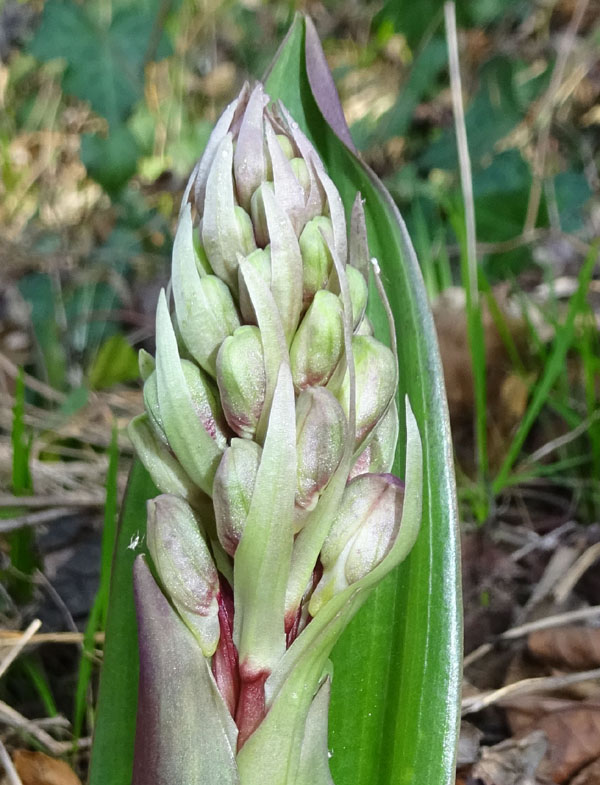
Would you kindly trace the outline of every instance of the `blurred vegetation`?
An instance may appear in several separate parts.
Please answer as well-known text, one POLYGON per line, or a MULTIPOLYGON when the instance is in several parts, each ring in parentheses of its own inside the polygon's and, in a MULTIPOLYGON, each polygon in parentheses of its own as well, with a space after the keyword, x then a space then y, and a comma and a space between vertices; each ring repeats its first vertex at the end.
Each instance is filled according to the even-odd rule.
MULTIPOLYGON (((2 392, 16 403, 13 416, 1 420, 3 439, 13 438, 15 473, 2 468, 3 489, 21 495, 36 490, 27 468, 32 441, 48 426, 23 415, 27 405, 51 412, 61 450, 38 452, 38 460, 56 462, 83 445, 86 434, 65 428, 78 414, 106 403, 119 427, 142 405, 138 397, 111 399, 114 390, 136 389, 137 349, 151 340, 157 289, 166 281, 173 229, 184 184, 222 108, 236 95, 244 80, 261 77, 297 9, 311 13, 321 36, 357 147, 392 192, 409 226, 438 323, 454 432, 463 519, 480 523, 493 519, 499 507, 527 497, 527 490, 551 490, 585 521, 596 521, 600 507, 599 322, 600 284, 595 266, 600 232, 599 172, 600 110, 600 4, 598 0, 474 0, 458 3, 459 44, 476 218, 483 350, 470 356, 460 267, 465 258, 464 217, 448 73, 442 0, 304 2, 247 0, 0 0, 0 343, 2 392), (474 416, 487 434, 486 455, 475 455, 474 416), (481 378, 487 389, 486 407, 476 410, 472 379, 481 378), (41 392, 14 375, 16 366, 47 386, 41 392)), ((114 468, 109 421, 92 449, 114 468)), ((79 676, 78 726, 89 676, 79 676)), ((122 472, 130 452, 121 428, 122 472)), ((29 547, 21 532, 12 556, 29 547)), ((18 569, 32 574, 36 560, 25 560, 18 569)), ((101 628, 102 608, 96 606, 97 629, 101 628)), ((88 627, 86 650, 94 644, 88 627)), ((114 476, 109 495, 114 506, 114 476)))

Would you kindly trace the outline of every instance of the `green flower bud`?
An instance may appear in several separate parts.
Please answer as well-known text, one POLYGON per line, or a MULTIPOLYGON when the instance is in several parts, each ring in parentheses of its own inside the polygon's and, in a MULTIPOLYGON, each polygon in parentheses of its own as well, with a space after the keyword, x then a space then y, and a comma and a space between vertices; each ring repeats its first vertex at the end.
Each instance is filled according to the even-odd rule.
POLYGON ((233 438, 230 446, 225 452, 216 473, 213 488, 213 499, 216 521, 217 536, 224 550, 232 557, 241 538, 249 510, 262 451, 258 443, 245 439, 237 439, 233 438))
POLYGON ((367 445, 356 461, 350 473, 350 478, 365 473, 385 473, 390 472, 394 461, 399 429, 397 403, 392 401, 387 412, 372 432, 371 438, 367 440, 367 445))
POLYGON ((296 430, 297 476, 298 483, 295 500, 296 506, 306 509, 312 509, 316 505, 319 495, 327 485, 341 461, 347 436, 347 420, 339 403, 330 391, 323 387, 310 387, 299 394, 296 404, 296 430))
POLYGON ((157 377, 156 371, 152 371, 146 380, 143 387, 143 396, 145 409, 149 417, 149 421, 154 431, 162 443, 168 446, 168 440, 165 433, 163 421, 158 400, 157 377))
POLYGON ((262 343, 259 328, 245 324, 236 330, 233 335, 225 339, 217 355, 217 381, 226 420, 234 432, 241 437, 250 438, 254 436, 260 417, 265 398, 266 380, 262 343))
POLYGON ((277 134, 276 138, 281 148, 288 160, 292 160, 295 154, 293 146, 290 140, 287 136, 282 134, 277 134))
POLYGON ((318 290, 326 288, 331 270, 333 265, 333 261, 325 237, 331 239, 333 235, 331 220, 324 216, 317 216, 308 222, 299 237, 299 242, 303 263, 303 306, 307 307, 318 290))
POLYGON ((225 448, 227 441, 227 428, 220 403, 213 386, 203 372, 192 362, 185 360, 181 360, 181 365, 191 396, 193 406, 198 417, 207 432, 221 449, 225 448))
POLYGON ((219 638, 218 603, 219 581, 217 571, 197 520, 190 506, 176 496, 162 495, 148 502, 147 531, 148 547, 159 577, 173 604, 198 641, 204 655, 210 658, 216 649, 219 638))
MULTIPOLYGON (((388 347, 371 337, 354 335, 352 339, 352 345, 354 357, 356 384, 356 447, 360 446, 379 421, 387 409, 396 389, 396 366, 394 356, 388 347)), ((348 371, 346 373, 338 396, 347 417, 349 414, 349 401, 350 387, 348 371)))
POLYGON ((367 303, 368 293, 367 283, 361 273, 355 267, 346 266, 346 274, 348 282, 352 306, 353 330, 359 325, 364 315, 367 303))
POLYGON ((269 182, 263 182, 256 190, 253 194, 250 203, 250 209, 255 238, 258 246, 264 248, 269 242, 269 234, 265 209, 263 191, 268 188, 273 193, 273 183, 269 182))
MULTIPOLYGON (((271 255, 270 244, 263 249, 259 248, 253 252, 247 257, 247 261, 256 269, 268 288, 271 284, 271 255)), ((240 274, 239 291, 240 308, 244 322, 252 324, 257 324, 256 315, 245 284, 240 274)))
POLYGON ((246 256, 256 248, 252 224, 249 215, 239 206, 235 204, 234 190, 232 176, 233 150, 232 136, 229 132, 220 142, 208 174, 202 221, 202 242, 212 270, 235 291, 237 291, 237 259, 239 254, 246 256))
POLYGON ((373 570, 385 557, 393 545, 398 533, 402 516, 404 496, 404 487, 400 480, 389 474, 363 474, 352 480, 345 489, 338 511, 322 549, 320 558, 323 566, 323 575, 312 596, 309 606, 309 612, 313 616, 335 595, 373 570))
POLYGON ((374 329, 372 324, 368 317, 364 315, 358 326, 355 330, 355 335, 374 336, 374 329))
POLYGON ((310 174, 306 163, 303 158, 292 158, 290 163, 293 173, 305 192, 305 198, 307 198, 310 191, 311 183, 310 174))
POLYGON ((145 382, 155 369, 155 360, 146 350, 140 349, 138 356, 138 364, 140 375, 145 382))
POLYGON ((294 385, 298 391, 309 386, 326 385, 332 375, 343 353, 343 308, 338 296, 321 288, 316 294, 297 331, 290 348, 290 361, 294 385))

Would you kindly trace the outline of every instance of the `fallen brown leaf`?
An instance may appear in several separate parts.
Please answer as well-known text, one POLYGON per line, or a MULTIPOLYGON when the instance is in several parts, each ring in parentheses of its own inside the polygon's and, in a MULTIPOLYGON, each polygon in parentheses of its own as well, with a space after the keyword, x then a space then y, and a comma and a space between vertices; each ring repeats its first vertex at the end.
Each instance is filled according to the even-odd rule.
POLYGON ((492 747, 483 747, 480 761, 472 768, 471 777, 475 780, 479 780, 485 785, 536 785, 538 781, 536 773, 546 751, 547 743, 543 733, 539 731, 534 731, 526 737, 519 740, 511 739, 504 741, 492 747))
POLYGON ((63 761, 55 759, 40 752, 18 749, 13 753, 13 761, 23 785, 81 785, 81 781, 70 767, 63 761))
POLYGON ((600 781, 600 758, 597 759, 580 771, 575 778, 571 781, 570 785, 597 785, 600 781))
POLYGON ((556 667, 579 671, 592 669, 600 666, 600 628, 592 628, 576 626, 557 629, 540 630, 529 634, 527 642, 529 651, 535 658, 556 667))

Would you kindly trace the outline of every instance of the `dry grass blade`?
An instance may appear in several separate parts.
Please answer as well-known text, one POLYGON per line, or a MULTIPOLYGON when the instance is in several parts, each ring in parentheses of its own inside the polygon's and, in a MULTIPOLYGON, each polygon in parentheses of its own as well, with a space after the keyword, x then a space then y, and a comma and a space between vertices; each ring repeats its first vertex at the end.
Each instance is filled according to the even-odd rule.
POLYGON ((4 534, 28 527, 50 523, 60 519, 68 515, 72 515, 81 511, 78 507, 55 507, 54 508, 26 514, 12 518, 0 519, 0 533, 4 534))
MULTIPOLYGON (((44 644, 74 644, 81 645, 83 642, 84 633, 74 632, 56 632, 54 633, 42 633, 32 636, 23 644, 28 646, 44 644)), ((16 640, 22 639, 22 633, 6 630, 0 630, 0 649, 14 646, 16 640)), ((99 632, 94 637, 95 643, 102 644, 104 641, 104 632, 99 632)))
POLYGON ((0 762, 4 768, 6 774, 10 785, 23 785, 23 784, 4 745, 0 739, 0 762))
POLYGON ((462 715, 478 712, 487 707, 498 703, 507 698, 538 693, 550 690, 560 689, 573 684, 595 679, 600 679, 600 667, 592 670, 558 676, 529 678, 505 686, 499 689, 471 696, 462 700, 462 715))
POLYGON ((466 656, 463 663, 465 668, 469 666, 494 649, 499 642, 518 639, 526 636, 535 631, 557 628, 578 621, 586 620, 600 616, 600 605, 585 608, 551 616, 527 623, 510 629, 501 634, 491 642, 483 644, 466 656))
POLYGON ((0 662, 0 679, 11 664, 18 656, 24 647, 41 626, 41 621, 38 619, 34 619, 30 624, 26 630, 13 645, 11 649, 0 662))

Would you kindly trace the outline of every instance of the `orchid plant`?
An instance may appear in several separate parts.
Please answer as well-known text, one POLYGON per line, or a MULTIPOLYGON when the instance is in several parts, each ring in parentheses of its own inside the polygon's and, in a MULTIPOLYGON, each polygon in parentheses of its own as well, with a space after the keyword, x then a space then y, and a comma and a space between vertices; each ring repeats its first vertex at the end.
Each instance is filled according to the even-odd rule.
MULTIPOLYGON (((435 342, 413 253, 403 225, 386 192, 357 157, 311 20, 298 16, 264 84, 247 85, 221 115, 185 190, 174 244, 170 288, 160 294, 156 316, 156 357, 140 352, 145 410, 130 426, 130 436, 145 471, 138 466, 131 480, 146 484, 124 512, 120 542, 136 534, 126 555, 117 551, 91 776, 92 785, 132 782, 136 785, 332 785, 328 724, 331 689, 338 677, 329 656, 347 626, 389 572, 381 591, 395 593, 410 632, 410 602, 425 602, 427 634, 436 633, 445 669, 422 666, 436 682, 416 684, 419 702, 434 694, 436 727, 419 726, 418 748, 396 760, 389 754, 380 775, 342 772, 335 782, 450 782, 456 734, 459 657, 455 509, 444 395, 435 342), (424 538, 429 570, 442 566, 441 577, 425 572, 401 587, 395 569, 424 538), (121 588, 134 587, 138 647, 125 648, 111 628, 131 631, 131 605, 125 611, 121 588), (423 591, 441 583, 446 593, 441 604, 428 601, 423 591), (128 702, 119 723, 111 700, 128 702), (141 521, 140 496, 148 498, 145 530, 141 521), (118 759, 105 759, 116 743, 125 745, 118 759), (382 272, 405 283, 384 285, 382 272)), ((356 672, 344 677, 357 696, 367 662, 358 649, 352 658, 356 672)), ((368 742, 369 731, 336 740, 341 757, 349 746, 368 742)), ((410 701, 386 717, 410 725, 410 701)), ((387 621, 372 614, 366 628, 387 621)), ((398 635, 387 653, 398 657, 398 635)), ((385 743, 395 745, 392 728, 385 743)), ((402 684, 405 695, 416 686, 402 684)))

